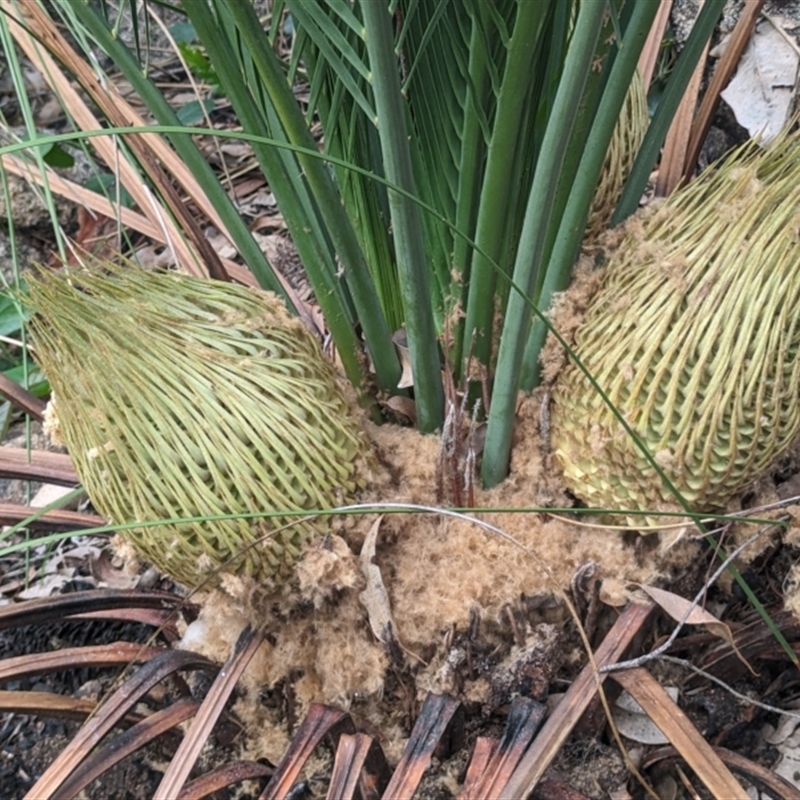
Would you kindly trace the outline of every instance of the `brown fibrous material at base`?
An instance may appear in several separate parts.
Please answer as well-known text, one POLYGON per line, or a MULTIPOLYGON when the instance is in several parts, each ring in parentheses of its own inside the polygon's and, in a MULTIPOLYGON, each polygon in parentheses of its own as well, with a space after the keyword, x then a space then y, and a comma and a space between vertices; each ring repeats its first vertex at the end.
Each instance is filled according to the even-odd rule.
MULTIPOLYGON (((600 565, 601 577, 636 583, 650 583, 691 562, 697 556, 697 545, 686 541, 672 550, 663 563, 639 563, 633 548, 618 531, 585 527, 538 513, 492 512, 479 514, 481 519, 503 530, 513 541, 466 521, 427 515, 390 515, 383 521, 377 557, 389 592, 399 639, 412 650, 439 641, 453 627, 464 630, 469 624, 470 612, 478 612, 485 634, 505 628, 504 617, 506 605, 518 603, 522 597, 556 594, 567 589, 576 570, 590 561, 600 565)), ((519 408, 510 477, 491 491, 477 491, 477 504, 482 507, 523 508, 534 506, 541 486, 559 485, 559 475, 545 473, 543 447, 538 435, 539 408, 535 397, 524 400, 519 408)), ((396 488, 398 501, 432 505, 438 441, 409 431, 379 431, 371 432, 381 457, 396 464, 398 474, 414 476, 396 488)))
MULTIPOLYGON (((391 765, 398 762, 408 733, 408 689, 419 703, 428 691, 451 694, 474 708, 495 709, 506 689, 501 676, 513 672, 522 654, 527 673, 537 667, 543 685, 560 671, 570 672, 586 657, 564 625, 570 621, 563 598, 577 569, 590 562, 597 563, 602 602, 620 607, 636 595, 633 585, 663 582, 691 566, 700 554, 700 543, 685 537, 667 550, 652 549, 643 556, 630 536, 599 525, 591 528, 546 514, 491 511, 474 515, 502 529, 513 541, 467 521, 434 514, 385 514, 379 526, 376 557, 389 598, 403 663, 398 663, 375 638, 359 596, 367 585, 358 558, 360 546, 379 514, 345 517, 335 526, 341 534, 315 539, 296 569, 291 591, 274 592, 231 576, 203 604, 201 615, 207 630, 201 652, 221 662, 229 655, 240 629, 248 622, 265 627, 267 638, 245 674, 235 712, 246 725, 242 757, 280 760, 291 738, 291 721, 285 714, 286 696, 292 696, 294 724, 302 720, 312 701, 345 707, 360 726, 381 731, 381 745, 391 765), (480 620, 474 647, 492 653, 490 666, 465 679, 462 646, 475 619, 480 620), (521 631, 511 630, 509 608, 527 607, 521 631), (538 598, 542 603, 524 603, 524 598, 538 598), (553 646, 552 663, 545 656, 553 646)), ((364 423, 378 461, 370 497, 363 500, 435 506, 439 438, 396 426, 377 427, 364 423)), ((551 471, 539 432, 542 392, 519 402, 510 478, 490 492, 475 488, 479 507, 523 508, 533 506, 540 495, 563 496, 559 473, 551 471)), ((751 532, 734 528, 736 542, 751 532)), ((786 595, 798 596, 799 578, 786 595)))
MULTIPOLYGON (((263 703, 263 690, 292 695, 295 720, 301 720, 312 701, 342 706, 383 733, 382 745, 391 763, 399 757, 407 730, 406 706, 397 699, 397 678, 421 700, 428 690, 448 693, 466 702, 490 708, 498 689, 492 678, 504 664, 514 660, 514 649, 549 640, 552 623, 562 629, 569 616, 563 599, 577 570, 592 562, 596 564, 602 602, 620 607, 632 598, 632 585, 662 583, 697 561, 701 544, 686 537, 642 554, 632 538, 590 519, 534 512, 488 511, 472 515, 502 530, 505 536, 472 522, 434 513, 385 514, 379 526, 375 559, 388 595, 401 662, 376 639, 360 596, 367 584, 359 562, 359 550, 380 512, 338 518, 332 535, 313 540, 289 583, 278 591, 227 575, 222 589, 206 600, 201 616, 208 633, 202 645, 188 645, 221 662, 228 656, 241 627, 248 622, 265 627, 267 639, 245 675, 237 710, 248 726, 247 753, 276 761, 289 741, 286 716, 263 703), (492 653, 491 669, 478 670, 465 680, 455 641, 468 635, 478 620, 476 646, 492 653), (510 620, 515 609, 524 609, 522 630, 513 631, 510 620)), ((475 478, 476 505, 481 508, 523 509, 544 505, 570 505, 541 429, 548 392, 543 388, 518 403, 510 476, 498 487, 484 492, 475 478)), ((437 506, 437 465, 440 455, 440 437, 393 425, 376 426, 361 418, 376 457, 369 490, 362 493, 361 501, 437 506)), ((603 274, 584 258, 572 288, 559 299, 551 318, 568 342, 603 274)), ((555 637, 554 671, 582 656, 573 638, 555 637)), ((543 358, 545 378, 556 375, 564 360, 560 347, 551 338, 543 358)))
MULTIPOLYGON (((653 583, 697 558, 698 544, 684 540, 663 556, 641 562, 634 549, 618 531, 583 526, 535 512, 489 511, 475 515, 505 532, 507 538, 465 520, 430 513, 386 514, 379 528, 376 557, 390 601, 397 639, 405 652, 406 667, 416 677, 419 697, 431 688, 456 691, 456 684, 444 685, 436 661, 445 658, 453 632, 466 631, 476 616, 480 623, 480 638, 496 644, 499 662, 514 644, 508 628, 508 609, 525 598, 557 596, 568 589, 576 569, 589 562, 596 562, 611 594, 609 601, 625 602, 629 583, 653 583)), ((315 701, 357 708, 360 715, 388 723, 379 707, 390 658, 373 634, 358 595, 366 588, 358 559, 359 546, 378 515, 345 517, 340 526, 341 535, 317 539, 297 568, 291 591, 275 594, 231 576, 222 581, 224 589, 205 601, 201 617, 208 630, 202 651, 220 661, 227 656, 245 620, 265 626, 269 638, 244 677, 254 693, 260 687, 274 687, 291 675, 298 714, 315 701)), ((396 426, 365 425, 379 462, 369 500, 436 506, 436 468, 440 439, 396 426)), ((545 470, 546 454, 539 436, 540 396, 523 399, 519 408, 510 478, 490 492, 475 488, 478 507, 530 508, 544 485, 552 496, 561 494, 559 476, 545 470)), ((476 701, 489 691, 484 676, 460 690, 476 701)))

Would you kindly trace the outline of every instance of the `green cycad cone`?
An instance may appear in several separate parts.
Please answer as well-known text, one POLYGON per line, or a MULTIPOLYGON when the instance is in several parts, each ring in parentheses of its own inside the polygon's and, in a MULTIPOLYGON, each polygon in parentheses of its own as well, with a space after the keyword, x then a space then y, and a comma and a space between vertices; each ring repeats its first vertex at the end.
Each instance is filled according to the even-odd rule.
MULTIPOLYGON (((783 138, 765 151, 751 144, 732 156, 720 171, 708 174, 674 195, 648 218, 632 224, 627 238, 611 258, 604 285, 591 304, 576 338, 575 352, 658 461, 666 474, 696 511, 720 508, 761 474, 794 442, 800 431, 800 248, 800 141, 796 135, 783 138)), ((552 442, 570 490, 593 507, 656 509, 675 508, 675 499, 580 370, 571 363, 559 377, 554 390, 552 442)))
MULTIPOLYGON (((36 357, 54 387, 59 427, 84 486, 98 511, 117 523, 247 512, 313 509, 336 506, 353 499, 360 480, 359 466, 369 450, 328 363, 310 332, 289 316, 275 296, 239 286, 172 274, 149 274, 135 268, 93 267, 85 271, 41 271, 28 280, 36 357)), ((272 517, 256 523, 252 520, 213 521, 139 528, 124 533, 138 552, 181 583, 194 585, 264 534, 277 533, 243 553, 226 570, 262 580, 284 578, 309 536, 328 530, 328 517, 302 522, 296 517, 272 517)))
POLYGON ((638 153, 649 123, 646 93, 641 75, 637 70, 628 89, 619 118, 614 130, 605 159, 597 188, 594 195, 584 236, 584 242, 594 242, 607 230, 609 222, 618 202, 628 176, 638 153))

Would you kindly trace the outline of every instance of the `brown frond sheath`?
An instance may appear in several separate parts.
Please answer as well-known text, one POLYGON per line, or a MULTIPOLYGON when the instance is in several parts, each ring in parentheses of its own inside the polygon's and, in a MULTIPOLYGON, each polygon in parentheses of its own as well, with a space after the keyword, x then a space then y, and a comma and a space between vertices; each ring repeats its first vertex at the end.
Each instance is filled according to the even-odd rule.
POLYGON ((15 406, 26 413, 33 418, 40 421, 43 419, 44 411, 46 404, 21 386, 4 375, 0 373, 0 393, 15 406))
MULTIPOLYGON (((174 642, 181 638, 177 623, 179 617, 175 610, 134 607, 123 609, 110 609, 73 615, 70 619, 107 619, 141 623, 156 628, 167 641, 174 642)), ((181 616, 189 622, 197 618, 196 607, 190 603, 180 608, 181 616)))
POLYGON ((390 779, 391 773, 384 754, 377 742, 371 737, 362 733, 355 734, 342 734, 339 739, 335 755, 333 768, 326 798, 330 800, 348 800, 359 795, 364 800, 376 800, 381 797, 390 779))
POLYGON ((383 797, 387 798, 412 797, 418 786, 435 753, 443 744, 447 745, 447 739, 454 740, 449 743, 456 749, 462 744, 463 732, 463 709, 458 701, 449 697, 429 693, 424 703, 401 758, 389 784, 385 790, 383 797))
POLYGON ((341 710, 313 703, 271 779, 258 800, 275 800, 286 797, 299 776, 306 762, 314 750, 326 736, 336 739, 344 733, 355 733, 355 728, 348 714, 341 710))
MULTIPOLYGON (((0 712, 10 712, 18 714, 28 714, 72 720, 83 722, 97 711, 97 703, 91 699, 66 697, 45 691, 16 691, 0 691, 0 712)), ((121 726, 129 726, 134 725, 141 721, 142 716, 133 712, 124 715, 117 720, 117 724, 121 726)))
POLYGON ((684 170, 684 179, 690 178, 694 171, 702 147, 712 123, 721 95, 734 73, 760 16, 765 0, 747 0, 724 52, 717 65, 695 116, 688 145, 684 170))
MULTIPOLYGON (((228 280, 228 275, 217 254, 203 234, 202 230, 180 197, 171 180, 154 154, 153 141, 160 138, 153 134, 126 134, 124 138, 144 171, 158 189, 175 218, 180 221, 181 228, 177 229, 166 214, 154 214, 156 223, 172 228, 171 246, 180 254, 182 266, 191 271, 201 272, 204 264, 210 276, 220 280, 228 280), (184 244, 181 229, 193 243, 193 250, 184 244)), ((41 45, 70 69, 77 80, 102 110, 105 118, 116 127, 135 126, 140 120, 126 114, 125 105, 118 102, 118 90, 98 77, 87 61, 80 58, 43 9, 33 4, 24 4, 17 9, 23 13, 25 26, 36 33, 39 46, 34 46, 33 60, 39 60, 37 51, 41 45)), ((153 205, 142 180, 133 170, 127 169, 126 187, 137 200, 140 207, 150 213, 153 205)), ((125 159, 116 159, 112 156, 107 162, 110 168, 125 159)), ((42 74, 50 74, 45 67, 42 74)), ((17 13, 9 15, 15 20, 17 13)))
POLYGON ((622 670, 611 674, 612 678, 630 693, 647 715, 677 748, 687 763, 706 786, 714 797, 745 797, 746 793, 727 768, 720 757, 701 735, 691 721, 650 673, 642 668, 622 670))
MULTIPOLYGON (((800 800, 800 791, 793 785, 771 770, 735 752, 719 747, 713 747, 714 752, 726 765, 733 772, 749 779, 756 785, 761 787, 773 797, 779 797, 783 800, 800 800)), ((642 763, 642 768, 646 770, 659 763, 683 760, 680 753, 675 747, 667 746, 654 751, 646 755, 642 763)))
POLYGON ((483 798, 499 796, 540 727, 546 714, 546 706, 530 698, 517 697, 513 700, 503 737, 500 741, 489 744, 482 744, 478 753, 480 768, 471 766, 459 800, 479 800, 483 798))
POLYGON ((177 796, 188 777, 203 748, 208 740, 237 682, 264 639, 264 634, 247 627, 240 635, 232 652, 220 671, 196 715, 179 748, 166 771, 153 800, 169 800, 177 796))
POLYGON ((644 605, 632 604, 625 609, 594 654, 594 663, 587 664, 572 684, 553 714, 549 717, 511 775, 500 796, 504 800, 527 797, 539 781, 571 733, 597 692, 598 682, 602 682, 607 676, 596 674, 596 668, 619 661, 656 606, 650 602, 644 605))
POLYGON ((0 503, 0 525, 15 525, 33 516, 37 517, 33 524, 38 530, 49 531, 80 530, 104 526, 108 523, 105 518, 89 513, 60 510, 55 510, 41 513, 41 509, 29 506, 6 503, 0 503))
POLYGON ((97 712, 80 730, 43 774, 26 796, 26 800, 34 800, 52 796, 75 771, 78 766, 94 749, 103 738, 138 701, 148 691, 167 676, 181 669, 194 668, 216 671, 217 667, 202 656, 186 651, 164 651, 142 667, 129 679, 101 706, 97 712))
POLYGON ((194 716, 200 705, 193 700, 183 699, 177 701, 167 708, 155 712, 124 732, 118 734, 84 759, 55 793, 51 796, 51 800, 68 800, 79 795, 88 785, 126 757, 156 738, 163 735, 176 726, 194 716))
POLYGON ((224 765, 209 772, 185 784, 178 795, 176 800, 200 800, 224 789, 246 780, 258 780, 271 776, 273 769, 255 762, 244 761, 224 765))
POLYGON ((355 732, 352 720, 345 712, 313 703, 269 783, 258 800, 276 800, 287 797, 308 759, 323 739, 331 738, 338 742, 333 773, 327 796, 338 800, 352 797, 356 786, 364 799, 412 797, 435 754, 445 757, 463 745, 463 709, 458 701, 445 696, 428 694, 407 743, 402 757, 390 779, 385 759, 377 744, 369 737, 355 732))
POLYGON ((0 451, 0 477, 24 480, 30 480, 67 486, 74 486, 80 483, 69 456, 63 454, 43 451, 28 451, 22 448, 2 447, 0 451))
POLYGON ((99 645, 91 647, 79 647, 62 649, 57 651, 26 655, 0 660, 0 684, 28 676, 66 669, 79 664, 82 668, 89 667, 127 666, 132 663, 148 661, 164 650, 159 647, 146 647, 139 644, 126 642, 118 642, 107 645, 99 645))
POLYGON ((195 614, 196 607, 175 594, 160 591, 144 592, 129 590, 111 590, 99 589, 30 600, 16 604, 12 604, 0 607, 0 631, 25 625, 40 624, 83 614, 92 614, 105 611, 111 612, 122 609, 138 608, 162 610, 175 614, 183 610, 195 614))

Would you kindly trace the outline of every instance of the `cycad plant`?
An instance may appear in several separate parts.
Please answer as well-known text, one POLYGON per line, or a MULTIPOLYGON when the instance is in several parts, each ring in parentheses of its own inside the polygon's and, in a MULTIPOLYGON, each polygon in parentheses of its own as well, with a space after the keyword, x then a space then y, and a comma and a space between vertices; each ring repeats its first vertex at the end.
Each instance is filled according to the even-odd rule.
MULTIPOLYGON (((424 432, 440 429, 445 413, 441 361, 445 357, 457 383, 484 374, 491 402, 482 477, 488 485, 500 480, 506 472, 514 404, 518 388, 535 383, 537 352, 529 340, 533 303, 543 302, 568 280, 608 146, 658 3, 610 2, 528 2, 524 0, 393 2, 275 2, 267 19, 259 19, 252 4, 209 1, 182 6, 246 132, 272 141, 255 140, 252 145, 314 287, 347 375, 356 386, 365 387, 367 364, 372 363, 378 388, 396 394, 400 368, 391 335, 401 326, 407 331, 418 425, 424 432), (275 45, 291 20, 291 58, 282 62, 275 45), (324 148, 334 167, 321 161, 311 129, 321 121, 324 148), (292 87, 307 83, 309 105, 299 106, 292 87)), ((87 48, 92 42, 110 55, 162 124, 174 125, 178 120, 142 69, 146 49, 128 49, 114 33, 119 21, 108 6, 56 2, 54 8, 87 48)), ((672 110, 723 3, 706 3, 641 159, 651 168, 672 110)), ((230 204, 185 136, 171 133, 172 141, 222 214, 230 204)), ((266 286, 281 289, 255 262, 252 266, 266 286)), ((231 239, 244 251, 241 230, 230 228, 231 239)))
MULTIPOLYGON (((424 433, 441 429, 456 391, 445 392, 445 383, 465 393, 474 413, 489 418, 481 475, 486 486, 497 484, 507 472, 518 390, 532 388, 538 380, 538 356, 546 328, 534 313, 569 281, 612 138, 658 3, 629 0, 360 0, 276 0, 263 20, 249 1, 193 0, 179 7, 191 24, 259 162, 313 287, 344 371, 375 418, 385 396, 411 392, 418 426, 424 433), (404 327, 412 375, 410 390, 398 388, 402 368, 392 336, 404 327), (288 58, 276 44, 291 36, 288 58), (312 135, 319 122, 323 138, 312 135)), ((43 3, 0 0, 0 7, 67 63, 114 125, 127 121, 92 54, 104 51, 138 93, 209 201, 219 222, 262 286, 288 298, 217 179, 148 73, 145 27, 147 4, 99 5, 58 0, 50 5, 92 67, 80 61, 48 17, 43 3), (136 22, 130 47, 117 34, 124 14, 136 22)), ((639 197, 680 97, 722 8, 723 0, 706 0, 634 163, 617 216, 639 197)), ((145 138, 126 132, 121 152, 180 219, 181 209, 145 150, 145 138)), ((201 251, 205 243, 193 222, 185 230, 201 251)))

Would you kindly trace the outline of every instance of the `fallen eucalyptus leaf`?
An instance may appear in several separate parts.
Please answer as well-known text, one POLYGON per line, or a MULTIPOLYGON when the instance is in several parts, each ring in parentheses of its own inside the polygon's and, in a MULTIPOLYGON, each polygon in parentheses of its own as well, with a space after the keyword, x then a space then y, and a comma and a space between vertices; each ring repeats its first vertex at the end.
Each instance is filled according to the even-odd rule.
MULTIPOLYGON (((645 745, 659 745, 668 744, 669 740, 646 714, 642 708, 627 691, 623 691, 612 709, 612 714, 616 727, 622 735, 631 740, 645 745)), ((664 687, 667 693, 673 701, 677 702, 679 691, 677 687, 664 687)))
POLYGON ((364 541, 360 556, 362 570, 367 582, 367 588, 360 594, 359 598, 367 611, 371 628, 376 638, 388 648, 396 646, 395 629, 389 598, 379 567, 372 563, 376 553, 376 541, 383 515, 381 515, 372 526, 364 541))
POLYGON ((771 17, 769 21, 760 22, 742 56, 736 73, 721 95, 732 109, 739 124, 746 128, 752 137, 759 137, 763 145, 768 144, 783 130, 791 114, 800 57, 797 50, 778 28, 781 23, 779 18, 771 17))

